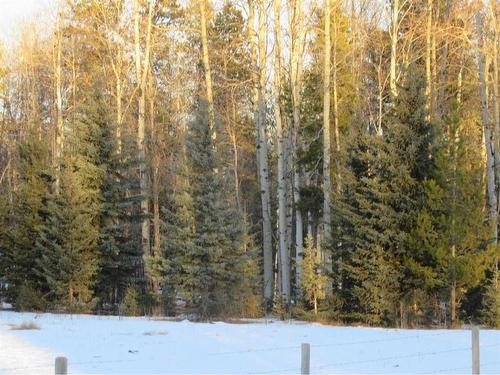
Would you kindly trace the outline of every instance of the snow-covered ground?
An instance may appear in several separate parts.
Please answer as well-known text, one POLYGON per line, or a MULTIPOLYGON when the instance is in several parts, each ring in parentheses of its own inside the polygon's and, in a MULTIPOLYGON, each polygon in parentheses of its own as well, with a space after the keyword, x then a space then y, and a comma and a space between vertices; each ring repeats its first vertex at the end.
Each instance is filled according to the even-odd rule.
MULTIPOLYGON (((69 358, 69 373, 74 374, 208 374, 221 373, 253 374, 300 373, 300 345, 304 342, 311 343, 311 373, 394 374, 471 373, 471 333, 467 330, 407 330, 324 326, 316 324, 273 322, 260 322, 245 324, 174 322, 132 318, 20 313, 0 312, 0 374, 54 374, 53 362, 56 356, 63 355, 69 358), (12 326, 34 321, 40 330, 11 330, 12 326)), ((500 373, 500 331, 481 330, 481 374, 500 373)))

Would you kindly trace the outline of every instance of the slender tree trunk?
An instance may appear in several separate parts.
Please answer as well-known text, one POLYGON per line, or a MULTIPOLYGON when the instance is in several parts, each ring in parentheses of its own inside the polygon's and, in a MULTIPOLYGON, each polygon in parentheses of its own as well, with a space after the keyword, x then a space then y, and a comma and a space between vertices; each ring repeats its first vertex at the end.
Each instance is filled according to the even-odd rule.
POLYGON ((497 14, 498 10, 496 9, 494 0, 490 0, 489 4, 493 31, 492 46, 491 48, 492 52, 492 88, 493 86, 492 99, 493 125, 494 140, 496 153, 495 154, 495 174, 497 185, 497 202, 500 202, 500 125, 500 114, 499 112, 500 108, 499 99, 500 101, 499 92, 499 73, 498 60, 499 26, 497 18, 497 14))
POLYGON ((56 130, 54 160, 54 164, 56 168, 56 173, 54 187, 55 194, 59 194, 60 189, 61 167, 61 161, 64 138, 64 129, 62 109, 62 72, 61 74, 62 66, 62 34, 60 20, 60 16, 58 16, 58 20, 56 34, 56 44, 54 54, 54 67, 55 83, 56 105, 56 130))
POLYGON ((199 0, 199 6, 201 19, 201 23, 200 25, 201 29, 202 57, 205 75, 206 91, 208 105, 209 117, 209 124, 212 134, 212 139, 215 140, 217 136, 217 133, 215 127, 215 118, 213 97, 212 80, 209 56, 208 50, 207 27, 207 0, 199 0))
POLYGON ((333 89, 333 120, 335 137, 336 165, 336 191, 340 192, 341 183, 340 166, 340 142, 339 119, 338 91, 338 72, 337 67, 338 63, 337 40, 337 34, 338 30, 337 21, 337 14, 339 3, 337 3, 335 9, 333 20, 334 21, 333 26, 333 75, 332 79, 333 89))
MULTIPOLYGON (((457 287, 456 282, 457 281, 453 280, 451 286, 450 298, 451 318, 450 316, 452 326, 455 324, 456 320, 456 308, 457 304, 456 291, 457 287)), ((452 257, 455 258, 455 255, 456 249, 455 245, 452 245, 452 257)))
POLYGON ((152 171, 153 175, 152 182, 153 213, 153 232, 154 238, 152 255, 157 257, 160 253, 161 247, 160 214, 159 194, 160 176, 160 156, 159 152, 160 145, 159 134, 155 120, 155 111, 154 107, 155 101, 155 95, 151 93, 154 89, 150 88, 150 95, 149 102, 150 108, 149 112, 150 128, 153 135, 153 166, 152 171))
MULTIPOLYGON (((291 64, 290 68, 292 100, 293 134, 293 147, 294 173, 294 200, 295 208, 296 230, 295 237, 296 241, 295 245, 298 274, 301 274, 301 264, 303 248, 303 220, 302 213, 299 207, 300 201, 300 192, 301 182, 300 169, 298 165, 298 153, 300 146, 299 133, 300 123, 301 86, 303 67, 302 68, 305 32, 303 22, 303 4, 302 0, 293 0, 291 3, 292 18, 291 27, 291 54, 290 58, 291 64)), ((288 278, 286 286, 288 289, 283 292, 284 296, 287 291, 289 297, 290 280, 288 278)))
MULTIPOLYGON (((447 82, 447 77, 449 65, 450 42, 447 38, 443 38, 443 45, 441 57, 440 69, 439 80, 440 84, 438 85, 439 89, 437 89, 435 94, 436 100, 435 115, 438 115, 440 119, 444 117, 446 110, 446 91, 447 85, 444 83, 447 82)), ((446 0, 445 5, 444 19, 449 19, 451 14, 453 14, 454 8, 456 6, 454 0, 446 0)))
POLYGON ((261 201, 262 221, 263 265, 264 298, 268 309, 272 306, 273 292, 273 276, 274 272, 272 244, 271 214, 267 142, 267 133, 265 119, 266 115, 265 102, 266 78, 266 36, 265 5, 264 0, 257 0, 258 18, 258 35, 256 35, 253 24, 255 15, 255 4, 253 0, 249 0, 250 13, 249 14, 249 32, 252 42, 252 57, 254 68, 253 78, 254 84, 253 98, 254 118, 256 124, 257 138, 257 162, 261 201))
POLYGON ((271 212, 268 160, 266 118, 265 100, 266 80, 266 34, 265 11, 264 1, 260 0, 258 5, 259 9, 259 70, 258 101, 259 123, 259 147, 261 151, 260 170, 261 198, 262 202, 263 222, 264 273, 265 293, 266 300, 271 301, 273 288, 272 284, 273 276, 272 245, 271 212))
MULTIPOLYGON (((497 201, 497 205, 500 200, 500 116, 499 109, 500 111, 499 83, 499 68, 498 64, 499 54, 498 50, 499 36, 500 33, 499 28, 500 26, 497 17, 498 7, 498 3, 492 0, 489 2, 492 20, 494 34, 493 35, 493 46, 492 50, 493 54, 493 111, 494 127, 496 154, 495 162, 496 160, 496 179, 498 192, 497 201)), ((499 287, 498 282, 498 273, 499 261, 498 256, 495 256, 494 261, 494 272, 493 281, 497 291, 499 287)), ((497 216, 500 206, 497 210, 497 216)))
POLYGON ((397 47, 399 27, 399 0, 391 0, 391 30, 390 34, 391 40, 390 70, 390 90, 393 97, 397 97, 396 74, 397 52, 397 47))
POLYGON ((331 206, 332 190, 331 167, 331 145, 330 122, 330 88, 331 84, 330 80, 331 66, 331 35, 330 31, 331 17, 331 0, 325 0, 324 40, 325 40, 324 52, 323 81, 323 190, 324 194, 323 215, 323 241, 328 246, 331 242, 332 238, 331 225, 331 206))
POLYGON ((117 150, 120 155, 122 151, 122 130, 123 122, 122 117, 123 119, 122 108, 122 95, 123 97, 122 89, 121 74, 122 74, 121 70, 122 64, 122 54, 121 48, 117 54, 117 65, 116 63, 117 70, 115 74, 116 83, 115 81, 116 89, 116 128, 117 150))
MULTIPOLYGON (((434 119, 437 107, 437 92, 436 88, 438 81, 438 74, 437 51, 437 43, 436 38, 437 40, 436 30, 434 29, 431 35, 431 70, 432 71, 430 93, 430 120, 434 119)), ((439 21, 439 7, 437 7, 436 12, 435 19, 439 21)), ((432 23, 431 28, 432 30, 432 23)))
POLYGON ((77 99, 77 94, 76 96, 77 88, 77 70, 76 66, 75 45, 75 39, 73 35, 71 38, 71 65, 72 79, 71 83, 72 95, 72 112, 74 113, 75 110, 77 105, 76 101, 77 99))
POLYGON ((426 104, 426 118, 428 122, 432 118, 431 114, 432 88, 431 65, 431 46, 432 24, 433 0, 427 0, 427 11, 426 34, 425 62, 426 70, 426 84, 425 88, 426 104))
MULTIPOLYGON (((453 170, 452 183, 452 209, 453 213, 452 224, 451 249, 451 256, 453 260, 456 256, 456 228, 455 211, 457 204, 457 187, 458 145, 460 140, 457 127, 453 127, 451 132, 453 141, 452 144, 453 170)), ((456 280, 454 275, 451 284, 450 297, 451 319, 451 325, 453 326, 456 321, 456 308, 457 304, 456 291, 456 280)), ((462 98, 462 74, 463 68, 461 65, 457 80, 457 103, 460 109, 462 98)))
POLYGON ((489 212, 489 219, 492 230, 492 242, 496 245, 498 237, 498 212, 494 164, 495 151, 495 145, 492 140, 492 138, 488 108, 488 87, 487 83, 488 61, 485 49, 484 20, 483 16, 480 12, 476 17, 479 41, 479 47, 480 47, 478 60, 479 64, 479 73, 481 97, 482 120, 484 131, 484 137, 487 160, 487 189, 489 212))
MULTIPOLYGON (((290 273, 290 261, 288 249, 286 242, 286 217, 287 213, 286 196, 285 164, 284 145, 284 139, 281 115, 281 102, 280 98, 281 92, 281 21, 280 17, 281 13, 281 0, 274 0, 274 13, 275 17, 274 22, 275 44, 274 73, 274 115, 277 132, 278 166, 278 231, 281 275, 281 289, 283 298, 288 301, 290 292, 289 287, 290 273)), ((298 290, 300 287, 300 269, 298 266, 296 277, 298 290)))
MULTIPOLYGON (((145 116, 146 94, 146 87, 149 65, 151 37, 152 19, 153 1, 150 2, 148 8, 148 18, 146 36, 146 46, 144 54, 144 60, 142 63, 140 43, 140 27, 139 0, 134 0, 134 34, 135 54, 136 76, 138 88, 138 118, 137 143, 138 151, 141 200, 141 212, 143 216, 141 233, 143 258, 150 256, 150 224, 148 216, 149 214, 149 200, 147 196, 147 182, 145 153, 145 116)), ((148 271, 147 263, 144 258, 144 270, 147 283, 151 283, 149 269, 148 271)))
POLYGON ((379 136, 383 135, 382 128, 383 113, 384 105, 384 98, 385 78, 382 73, 383 63, 383 56, 379 56, 377 66, 376 65, 377 76, 378 96, 377 94, 378 104, 378 109, 377 124, 376 131, 379 136))
MULTIPOLYGON (((232 146, 233 150, 233 167, 234 185, 236 201, 239 213, 243 213, 243 209, 241 203, 240 192, 239 169, 239 158, 238 145, 237 134, 236 129, 231 129, 231 127, 228 131, 232 146)), ((236 101, 234 97, 234 93, 232 91, 231 95, 232 115, 232 119, 233 125, 237 123, 236 101)))

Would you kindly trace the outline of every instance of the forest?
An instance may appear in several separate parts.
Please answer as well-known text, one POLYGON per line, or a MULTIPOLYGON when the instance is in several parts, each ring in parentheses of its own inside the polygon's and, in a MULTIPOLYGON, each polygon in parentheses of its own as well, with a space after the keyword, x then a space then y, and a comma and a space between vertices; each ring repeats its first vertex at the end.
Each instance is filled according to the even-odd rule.
POLYGON ((493 0, 67 0, 53 2, 54 9, 41 20, 20 24, 15 39, 0 45, 0 298, 22 311, 87 312, 99 314, 182 316, 204 320, 272 315, 314 321, 396 327, 438 326, 452 327, 473 322, 500 328, 499 246, 500 172, 499 59, 500 3, 493 0))

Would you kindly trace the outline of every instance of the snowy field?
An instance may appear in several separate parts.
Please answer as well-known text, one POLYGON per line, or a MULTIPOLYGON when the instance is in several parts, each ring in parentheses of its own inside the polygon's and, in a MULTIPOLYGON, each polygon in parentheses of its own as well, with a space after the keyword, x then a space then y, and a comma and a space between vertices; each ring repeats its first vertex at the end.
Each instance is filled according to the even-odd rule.
MULTIPOLYGON (((471 374, 471 335, 469 330, 406 330, 323 326, 316 324, 273 322, 255 322, 250 324, 202 323, 159 321, 142 318, 129 318, 19 313, 0 311, 0 374, 26 374, 41 375, 54 373, 54 357, 61 355, 69 358, 69 374, 218 374, 292 374, 300 372, 300 344, 305 341, 311 344, 311 373, 402 374, 428 374, 432 373, 471 374), (35 322, 39 330, 12 330, 24 322, 35 322)), ((481 374, 500 373, 500 331, 481 330, 481 374)))

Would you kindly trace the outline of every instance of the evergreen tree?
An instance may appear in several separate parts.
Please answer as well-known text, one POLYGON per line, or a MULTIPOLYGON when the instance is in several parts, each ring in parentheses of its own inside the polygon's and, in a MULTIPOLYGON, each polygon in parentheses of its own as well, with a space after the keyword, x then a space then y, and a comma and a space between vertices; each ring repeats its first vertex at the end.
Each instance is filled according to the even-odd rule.
POLYGON ((425 119, 422 78, 409 76, 405 87, 401 87, 384 124, 383 135, 371 133, 363 126, 355 127, 350 139, 352 145, 347 151, 347 168, 343 190, 335 207, 338 232, 332 247, 340 272, 339 291, 348 309, 344 312, 350 319, 361 320, 374 324, 392 324, 396 321, 399 302, 405 289, 401 282, 403 260, 408 252, 409 235, 423 201, 422 181, 429 175, 432 165, 429 148, 431 144, 432 129, 425 119))
MULTIPOLYGON (((467 125, 467 114, 462 112, 460 108, 455 108, 444 120, 443 128, 447 130, 438 134, 434 155, 435 167, 429 177, 423 184, 425 192, 425 203, 418 214, 414 228, 411 234, 409 246, 411 250, 405 259, 407 289, 413 292, 413 305, 427 306, 423 323, 429 323, 438 318, 439 312, 431 307, 437 305, 435 299, 438 294, 440 301, 447 301, 451 323, 456 323, 460 311, 460 302, 469 290, 478 285, 485 276, 485 265, 491 251, 485 251, 489 229, 483 220, 484 185, 482 168, 470 161, 480 157, 480 151, 477 147, 481 136, 474 128, 467 125)), ((464 316, 467 320, 475 317, 464 316)))
MULTIPOLYGON (((181 222, 179 228, 186 236, 177 251, 181 252, 182 282, 182 293, 199 316, 204 319, 223 314, 230 314, 230 309, 235 310, 235 304, 242 280, 242 251, 244 243, 242 221, 235 209, 220 169, 220 162, 217 157, 208 123, 208 113, 205 101, 200 101, 195 120, 191 123, 187 140, 187 188, 185 193, 180 196, 182 205, 176 205, 177 217, 181 222)), ((181 238, 181 232, 173 235, 174 241, 181 238)))
POLYGON ((176 311, 176 300, 179 295, 186 295, 183 292, 183 286, 187 276, 183 269, 184 262, 189 261, 185 256, 193 251, 194 243, 194 232, 195 228, 193 200, 191 196, 186 190, 186 186, 180 186, 171 200, 169 200, 163 209, 165 219, 162 226, 162 230, 165 234, 165 240, 162 245, 162 253, 159 258, 150 259, 153 280, 160 285, 162 294, 162 302, 165 314, 170 315, 175 315, 176 311))
MULTIPOLYGON (((42 255, 37 264, 39 275, 45 279, 48 289, 48 298, 57 305, 61 305, 70 309, 87 309, 87 304, 92 300, 94 283, 98 265, 98 259, 95 251, 98 233, 93 212, 86 206, 84 197, 77 192, 71 191, 76 193, 76 197, 61 196, 50 199, 47 208, 47 221, 40 227, 35 247, 42 255)), ((66 190, 64 194, 70 191, 67 186, 63 185, 66 190)))
POLYGON ((485 293, 483 297, 483 307, 482 311, 483 319, 483 323, 490 327, 498 329, 500 326, 500 295, 499 272, 497 268, 493 272, 490 283, 486 287, 485 293))
POLYGON ((322 263, 320 255, 319 248, 314 245, 314 240, 311 234, 306 237, 306 246, 304 252, 303 268, 302 283, 302 287, 305 299, 309 303, 313 305, 314 313, 317 314, 318 310, 317 306, 319 299, 323 299, 325 296, 325 285, 327 281, 326 275, 322 274, 320 268, 322 263))
POLYGON ((13 202, 9 211, 5 211, 4 228, 0 242, 0 251, 2 279, 9 286, 6 290, 7 297, 12 301, 16 301, 22 291, 23 297, 30 296, 35 298, 23 298, 22 306, 14 306, 21 309, 39 308, 41 304, 41 293, 46 291, 44 279, 34 271, 41 254, 35 247, 35 243, 39 226, 46 220, 43 210, 46 198, 52 183, 52 170, 50 164, 50 153, 46 143, 41 140, 34 134, 29 133, 24 142, 19 144, 17 158, 19 177, 21 183, 18 190, 13 195, 13 202))
POLYGON ((98 245, 101 261, 101 267, 98 278, 98 283, 96 292, 100 299, 101 309, 110 306, 116 311, 117 306, 122 302, 128 287, 133 284, 137 288, 141 288, 141 276, 142 260, 140 243, 141 215, 138 209, 140 203, 139 186, 138 180, 135 172, 137 164, 134 139, 122 133, 122 150, 118 152, 109 117, 105 117, 106 121, 100 123, 104 132, 103 143, 111 148, 102 156, 101 167, 104 174, 101 187, 101 200, 99 221, 101 226, 98 245))
POLYGON ((97 249, 100 231, 101 191, 104 175, 103 160, 108 156, 111 149, 104 140, 108 129, 102 124, 102 107, 98 105, 97 90, 89 95, 89 100, 78 108, 75 116, 69 128, 67 140, 68 149, 64 157, 64 167, 61 173, 61 185, 60 194, 49 196, 46 205, 47 220, 38 229, 38 238, 35 246, 43 256, 38 262, 38 271, 40 276, 44 277, 49 288, 49 294, 55 303, 67 303, 70 308, 77 307, 84 308, 92 299, 99 263, 99 255, 97 249))

